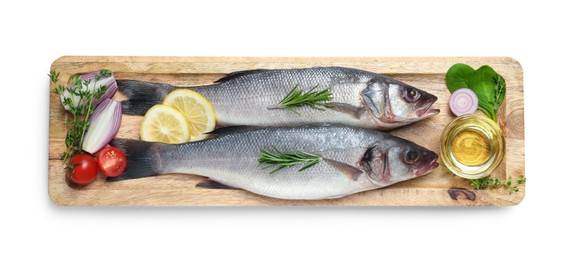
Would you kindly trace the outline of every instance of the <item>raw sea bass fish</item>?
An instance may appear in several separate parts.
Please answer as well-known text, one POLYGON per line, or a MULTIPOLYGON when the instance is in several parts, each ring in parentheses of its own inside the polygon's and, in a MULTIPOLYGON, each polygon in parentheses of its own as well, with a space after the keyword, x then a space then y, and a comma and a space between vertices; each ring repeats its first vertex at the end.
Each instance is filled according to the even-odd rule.
MULTIPOLYGON (((210 101, 216 112, 217 124, 221 126, 243 125, 264 126, 297 126, 305 124, 328 123, 386 130, 401 126, 427 118, 439 113, 439 109, 431 109, 432 104, 437 100, 436 96, 386 76, 356 69, 339 67, 316 67, 318 68, 243 71, 231 73, 210 85, 189 88, 198 92, 210 101), (329 87, 333 98, 329 103, 330 107, 324 110, 314 109, 306 106, 295 109, 296 113, 283 109, 270 109, 276 105, 297 85, 297 89, 306 92, 316 86, 318 91, 329 87)), ((144 115, 149 108, 162 102, 165 96, 177 87, 166 84, 129 80, 118 80, 119 90, 129 98, 123 102, 123 114, 144 115)))
POLYGON ((345 126, 318 125, 295 127, 277 127, 231 130, 239 127, 225 128, 228 133, 217 134, 214 138, 201 141, 174 145, 125 139, 115 139, 112 144, 124 151, 127 157, 127 167, 125 172, 117 177, 109 178, 109 182, 172 173, 186 173, 208 177, 209 181, 196 185, 203 186, 219 184, 242 189, 265 196, 284 199, 323 199, 336 198, 364 191, 381 188, 426 174, 437 167, 437 154, 411 142, 379 131, 345 126), (301 151, 321 157, 320 162, 300 172, 300 164, 269 173, 276 168, 266 168, 258 162, 260 149, 273 147, 280 151, 301 151))

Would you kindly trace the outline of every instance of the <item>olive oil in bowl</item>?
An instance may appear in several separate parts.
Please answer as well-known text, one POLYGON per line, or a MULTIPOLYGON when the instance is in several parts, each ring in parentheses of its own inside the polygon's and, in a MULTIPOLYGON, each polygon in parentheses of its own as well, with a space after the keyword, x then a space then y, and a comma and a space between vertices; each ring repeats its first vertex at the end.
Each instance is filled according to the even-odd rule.
POLYGON ((488 176, 500 163, 504 157, 505 147, 505 141, 501 130, 495 122, 484 116, 473 114, 468 114, 456 118, 449 123, 442 134, 441 139, 441 158, 446 167, 455 174, 464 178, 471 179, 478 179, 488 176))

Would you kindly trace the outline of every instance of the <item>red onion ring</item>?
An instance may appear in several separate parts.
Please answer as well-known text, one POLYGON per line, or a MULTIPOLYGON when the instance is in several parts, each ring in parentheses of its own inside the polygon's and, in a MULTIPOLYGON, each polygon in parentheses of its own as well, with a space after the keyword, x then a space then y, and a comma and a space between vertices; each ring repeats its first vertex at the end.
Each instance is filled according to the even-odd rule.
POLYGON ((478 107, 478 100, 477 95, 470 89, 466 88, 462 88, 453 92, 450 98, 449 102, 450 110, 457 116, 474 113, 478 107))

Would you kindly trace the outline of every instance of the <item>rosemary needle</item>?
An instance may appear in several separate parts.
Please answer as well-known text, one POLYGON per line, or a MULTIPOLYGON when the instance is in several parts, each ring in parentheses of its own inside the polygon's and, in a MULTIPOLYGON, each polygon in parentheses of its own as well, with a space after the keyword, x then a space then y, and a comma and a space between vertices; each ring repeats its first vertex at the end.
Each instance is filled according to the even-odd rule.
POLYGON ((303 92, 303 90, 297 90, 298 84, 296 84, 292 89, 277 105, 273 106, 269 106, 268 109, 286 109, 298 114, 300 114, 294 110, 296 108, 304 106, 308 106, 314 109, 323 110, 326 108, 331 106, 331 104, 325 102, 332 100, 332 94, 329 88, 318 91, 317 90, 318 85, 312 88, 308 92, 303 92))
POLYGON ((270 168, 271 167, 278 166, 277 168, 269 173, 270 174, 274 173, 284 168, 291 167, 295 165, 304 164, 298 171, 302 171, 309 168, 313 166, 321 161, 321 157, 316 155, 300 151, 294 152, 282 152, 274 147, 272 152, 266 149, 261 148, 259 152, 259 165, 268 165, 264 169, 270 168))

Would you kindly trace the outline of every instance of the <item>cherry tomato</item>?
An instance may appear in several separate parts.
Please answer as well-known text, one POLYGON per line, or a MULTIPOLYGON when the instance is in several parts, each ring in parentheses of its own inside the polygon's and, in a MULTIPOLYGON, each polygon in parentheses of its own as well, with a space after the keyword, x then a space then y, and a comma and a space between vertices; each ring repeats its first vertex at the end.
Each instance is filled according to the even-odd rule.
POLYGON ((71 179, 75 183, 80 185, 84 185, 92 183, 96 178, 98 170, 97 164, 95 159, 91 155, 87 154, 77 154, 71 158, 70 163, 75 166, 73 172, 69 172, 70 181, 71 179))
POLYGON ((101 172, 105 175, 109 177, 114 177, 118 176, 123 173, 127 165, 127 160, 125 154, 119 149, 115 147, 109 146, 104 148, 98 153, 97 160, 98 166, 101 172))

